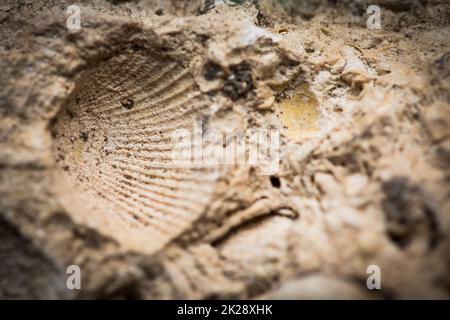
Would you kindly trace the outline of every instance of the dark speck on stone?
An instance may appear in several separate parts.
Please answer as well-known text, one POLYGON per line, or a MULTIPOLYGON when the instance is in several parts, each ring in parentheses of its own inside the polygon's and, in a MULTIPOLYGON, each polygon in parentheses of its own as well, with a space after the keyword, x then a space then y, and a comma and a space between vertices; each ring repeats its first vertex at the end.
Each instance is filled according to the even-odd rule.
POLYGON ((121 104, 124 108, 128 110, 132 109, 134 105, 134 101, 132 99, 128 98, 125 98, 121 100, 121 104))
POLYGON ((251 68, 249 64, 245 62, 230 67, 231 74, 225 79, 224 87, 223 91, 224 91, 225 96, 229 97, 231 100, 235 101, 242 98, 246 98, 248 95, 248 93, 254 90, 254 85, 253 85, 251 68))
POLYGON ((87 141, 89 137, 88 134, 89 133, 83 132, 80 133, 80 138, 85 142, 87 141))

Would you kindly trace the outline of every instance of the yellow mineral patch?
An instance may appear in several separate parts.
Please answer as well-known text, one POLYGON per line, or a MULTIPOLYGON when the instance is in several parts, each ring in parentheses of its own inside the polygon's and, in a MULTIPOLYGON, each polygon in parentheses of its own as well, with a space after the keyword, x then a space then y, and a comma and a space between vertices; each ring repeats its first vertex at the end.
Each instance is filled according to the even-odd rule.
POLYGON ((278 105, 278 110, 282 124, 287 130, 287 136, 294 140, 310 136, 314 133, 318 131, 317 122, 319 117, 318 102, 314 94, 311 92, 307 83, 303 82, 295 88, 293 96, 284 100, 278 105))

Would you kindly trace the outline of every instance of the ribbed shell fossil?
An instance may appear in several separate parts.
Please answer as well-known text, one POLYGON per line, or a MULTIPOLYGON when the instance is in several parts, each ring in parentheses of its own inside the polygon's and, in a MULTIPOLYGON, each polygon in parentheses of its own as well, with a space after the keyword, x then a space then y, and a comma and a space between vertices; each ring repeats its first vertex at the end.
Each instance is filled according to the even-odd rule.
POLYGON ((89 70, 79 78, 76 88, 63 109, 56 118, 53 127, 56 152, 62 175, 65 186, 61 186, 63 203, 66 208, 89 216, 89 223, 106 229, 116 237, 126 236, 128 242, 150 251, 158 249, 192 222, 205 208, 209 201, 216 174, 210 170, 178 164, 170 157, 175 144, 171 137, 174 130, 182 128, 191 128, 196 118, 205 105, 190 73, 174 61, 156 54, 123 52, 89 70))

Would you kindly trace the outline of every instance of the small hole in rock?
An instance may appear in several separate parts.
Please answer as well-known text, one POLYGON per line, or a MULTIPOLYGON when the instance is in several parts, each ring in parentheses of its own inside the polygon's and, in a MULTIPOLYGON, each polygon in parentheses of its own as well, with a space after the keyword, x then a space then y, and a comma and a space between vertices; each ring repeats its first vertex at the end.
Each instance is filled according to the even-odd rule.
POLYGON ((124 98, 126 99, 122 99, 121 103, 124 108, 128 110, 132 109, 134 105, 134 101, 133 100, 129 98, 124 98))
POLYGON ((80 138, 85 142, 87 142, 89 138, 89 137, 88 133, 84 132, 81 132, 80 134, 80 138))
POLYGON ((281 186, 281 182, 279 178, 275 176, 270 176, 270 181, 272 186, 276 188, 280 188, 281 186))

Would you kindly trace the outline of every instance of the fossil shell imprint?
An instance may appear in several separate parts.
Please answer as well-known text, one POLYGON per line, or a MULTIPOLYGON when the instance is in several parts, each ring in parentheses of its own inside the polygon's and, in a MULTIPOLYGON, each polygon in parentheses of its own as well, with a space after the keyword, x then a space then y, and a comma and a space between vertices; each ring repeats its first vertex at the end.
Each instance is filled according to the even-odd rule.
POLYGON ((200 111, 206 106, 189 72, 174 61, 156 54, 124 52, 86 71, 78 81, 75 89, 65 106, 56 117, 52 129, 55 140, 55 153, 61 168, 58 173, 61 177, 54 180, 61 181, 57 187, 64 205, 68 210, 81 215, 85 222, 100 228, 120 240, 126 239, 127 245, 147 251, 155 251, 176 236, 202 213, 209 201, 217 175, 213 171, 174 162, 171 155, 174 148, 172 133, 179 128, 191 128, 200 111))

